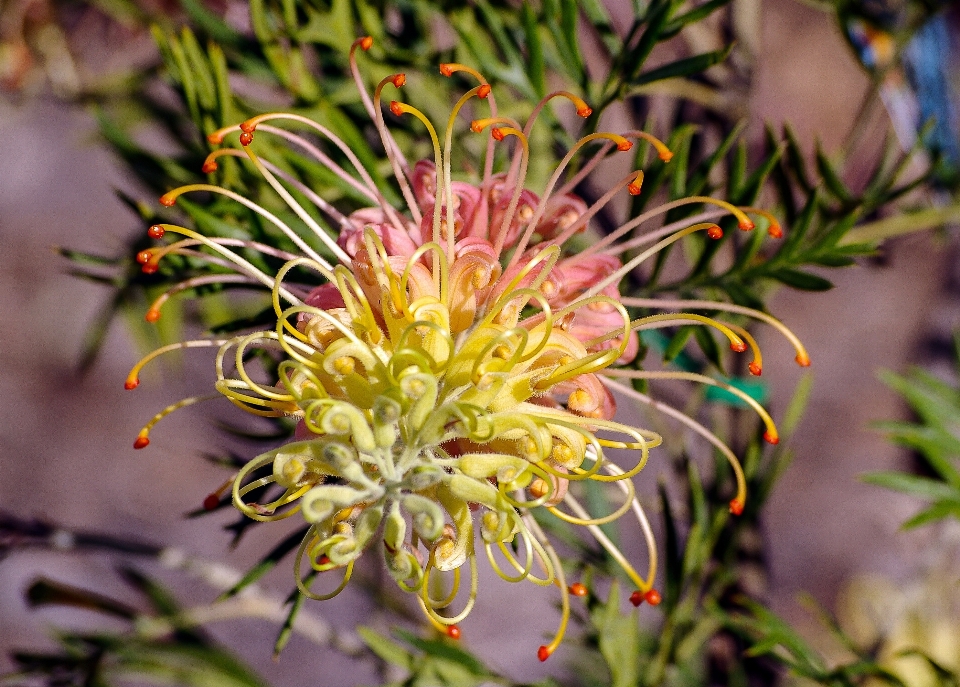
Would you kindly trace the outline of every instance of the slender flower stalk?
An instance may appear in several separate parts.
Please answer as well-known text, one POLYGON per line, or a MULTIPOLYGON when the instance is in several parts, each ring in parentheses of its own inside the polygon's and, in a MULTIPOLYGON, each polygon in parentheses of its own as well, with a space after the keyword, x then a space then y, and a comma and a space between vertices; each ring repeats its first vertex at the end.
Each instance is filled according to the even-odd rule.
MULTIPOLYGON (((763 215, 782 233, 769 213, 702 196, 672 201, 628 222, 583 252, 570 252, 569 243, 616 195, 640 193, 644 173, 637 169, 616 182, 591 207, 570 191, 583 172, 563 184, 568 167, 584 149, 599 144, 600 151, 583 165, 589 173, 611 150, 630 151, 636 138, 650 141, 664 162, 673 154, 647 132, 598 132, 582 137, 563 158, 540 195, 526 188, 531 128, 545 104, 556 97, 568 100, 584 118, 592 111, 578 96, 560 91, 544 97, 524 124, 498 115, 491 87, 478 72, 458 63, 441 65, 441 74, 468 73, 479 83, 458 99, 442 132, 416 107, 397 99, 387 106, 394 117, 411 117, 428 132, 434 159, 409 165, 390 131, 381 100, 385 87, 403 88, 404 74, 389 75, 367 94, 360 77, 355 51, 369 49, 372 39, 362 37, 351 48, 350 65, 364 104, 378 132, 406 207, 392 208, 359 159, 334 132, 300 115, 270 112, 218 131, 208 138, 219 146, 238 133, 239 147, 213 150, 202 169, 214 175, 221 157, 246 157, 301 222, 302 230, 244 196, 213 184, 190 184, 164 194, 160 203, 171 207, 184 193, 209 192, 230 198, 275 227, 302 252, 295 254, 253 241, 216 238, 171 223, 149 229, 151 238, 178 238, 137 255, 145 272, 154 272, 167 254, 187 255, 223 270, 182 281, 153 302, 145 317, 155 322, 171 295, 199 286, 217 284, 263 285, 270 292, 277 323, 272 329, 177 344, 154 351, 132 369, 125 386, 136 388, 141 367, 167 351, 214 346, 217 395, 255 415, 297 419, 294 439, 254 458, 204 503, 213 509, 228 490, 235 506, 253 520, 268 522, 300 515, 309 525, 294 564, 299 592, 313 599, 329 599, 345 588, 363 551, 380 547, 388 571, 400 588, 415 595, 429 623, 455 639, 478 596, 478 546, 500 578, 560 589, 562 614, 555 637, 537 653, 545 661, 562 641, 570 615, 570 597, 587 593, 583 583, 567 584, 561 559, 533 515, 535 508, 590 532, 636 586, 631 602, 658 604, 656 543, 632 482, 661 440, 659 434, 618 422, 612 389, 680 420, 720 450, 734 467, 738 487, 729 509, 739 515, 746 500, 745 482, 737 458, 714 434, 680 412, 614 381, 618 379, 686 379, 729 389, 751 404, 766 425, 766 440, 777 443, 777 429, 763 407, 725 382, 694 373, 640 370, 638 331, 692 324, 714 328, 737 353, 752 349, 751 373, 761 374, 761 354, 749 332, 700 313, 725 310, 773 324, 796 345, 801 365, 810 361, 794 335, 767 314, 716 302, 621 299, 618 284, 627 274, 667 246, 695 233, 722 238, 717 213, 733 215, 745 231, 754 227, 747 213, 763 215), (304 183, 255 151, 260 136, 276 137, 323 165, 374 205, 346 214, 304 183), (490 112, 469 122, 470 130, 488 138, 482 176, 476 184, 453 178, 454 135, 468 106, 490 112), (631 512, 647 544, 646 566, 638 569, 599 528, 631 512), (638 234, 640 225, 682 205, 710 205, 700 218, 638 234), (574 485, 587 480, 613 488, 611 512, 591 514, 574 485), (493 173, 497 146, 512 146, 505 172, 493 173), (270 274, 242 255, 257 250, 278 268, 270 274), (269 382, 254 362, 265 356, 276 362, 276 377, 269 382), (610 459, 611 448, 633 454, 626 469, 610 459), (617 256, 629 248, 647 245, 625 265, 617 256), (631 318, 626 307, 669 311, 631 318), (350 167, 340 166, 322 146, 331 145, 350 167)), ((208 398, 196 396, 164 408, 141 431, 134 447, 146 447, 152 426, 170 412, 208 398)))

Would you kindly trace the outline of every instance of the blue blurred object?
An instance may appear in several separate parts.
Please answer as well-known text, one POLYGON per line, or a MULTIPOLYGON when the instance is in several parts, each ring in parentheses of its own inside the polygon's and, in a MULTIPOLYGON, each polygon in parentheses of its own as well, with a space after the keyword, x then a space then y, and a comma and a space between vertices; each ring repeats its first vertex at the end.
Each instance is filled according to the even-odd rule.
POLYGON ((954 84, 950 83, 949 74, 956 74, 959 44, 956 35, 951 36, 950 20, 945 13, 940 13, 929 20, 916 32, 904 50, 903 62, 907 78, 916 96, 919 108, 919 119, 917 123, 921 128, 931 121, 931 129, 925 134, 924 145, 932 152, 941 154, 945 165, 954 171, 960 170, 960 120, 958 116, 958 94, 954 84))
POLYGON ((918 134, 924 131, 923 146, 940 159, 935 176, 943 182, 960 179, 960 78, 960 2, 910 0, 898 3, 893 0, 855 0, 838 4, 838 16, 851 46, 864 67, 882 80, 880 94, 902 147, 909 149, 915 144, 918 134), (898 46, 902 46, 899 67, 897 63, 898 46))

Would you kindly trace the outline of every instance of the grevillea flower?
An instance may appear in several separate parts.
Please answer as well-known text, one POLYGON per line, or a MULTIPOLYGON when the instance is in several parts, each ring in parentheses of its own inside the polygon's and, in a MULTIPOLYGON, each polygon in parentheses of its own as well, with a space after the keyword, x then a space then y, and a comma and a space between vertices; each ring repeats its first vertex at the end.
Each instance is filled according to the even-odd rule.
MULTIPOLYGON (((655 603, 656 545, 632 483, 661 437, 617 421, 613 390, 667 412, 711 441, 733 464, 739 485, 730 510, 739 514, 745 501, 744 479, 735 456, 720 440, 692 419, 616 382, 614 378, 683 378, 727 387, 753 405, 767 424, 767 440, 777 442, 776 428, 762 407, 735 389, 702 374, 625 369, 638 353, 638 331, 693 323, 718 329, 736 351, 755 350, 751 372, 761 373, 757 344, 743 329, 694 313, 672 312, 631 319, 625 307, 726 310, 766 320, 796 340, 781 324, 766 314, 723 303, 620 299, 620 279, 664 247, 694 232, 723 236, 714 218, 732 213, 745 231, 754 227, 746 212, 714 198, 696 197, 673 201, 628 222, 584 251, 570 254, 567 244, 619 192, 639 193, 643 172, 624 175, 591 207, 570 191, 615 148, 627 152, 638 138, 651 142, 665 162, 672 155, 660 141, 643 132, 588 134, 573 146, 538 195, 525 187, 530 131, 542 107, 554 97, 567 98, 585 118, 591 109, 566 91, 551 94, 537 105, 525 125, 498 115, 492 90, 480 74, 460 64, 441 65, 444 76, 463 70, 479 82, 455 104, 442 137, 420 110, 397 100, 388 105, 394 116, 420 119, 433 143, 435 159, 408 165, 386 124, 380 99, 384 88, 404 86, 402 73, 383 78, 370 97, 359 76, 355 50, 370 48, 369 37, 353 43, 351 69, 386 152, 407 207, 393 208, 354 153, 332 130, 296 114, 263 114, 210 135, 215 145, 238 133, 240 146, 215 149, 203 166, 211 174, 223 156, 247 158, 313 235, 303 237, 281 218, 241 195, 212 184, 187 185, 163 195, 160 203, 171 207, 182 194, 202 191, 225 195, 258 214, 300 248, 299 255, 247 240, 215 238, 170 223, 150 227, 150 236, 180 238, 137 256, 148 273, 168 254, 186 255, 231 270, 184 281, 155 302, 146 315, 153 322, 171 293, 209 283, 258 283, 270 290, 277 319, 275 329, 176 344, 156 350, 132 369, 126 387, 137 387, 140 367, 166 350, 216 346, 216 391, 241 408, 256 415, 297 418, 294 439, 249 461, 230 482, 233 504, 252 519, 272 522, 300 513, 309 525, 295 562, 297 586, 308 598, 327 599, 343 590, 360 555, 369 548, 381 548, 388 571, 401 589, 414 593, 431 624, 454 637, 478 596, 477 550, 482 549, 501 578, 561 588, 562 620, 553 641, 538 650, 542 661, 560 644, 570 615, 570 596, 586 593, 582 583, 567 584, 561 560, 532 513, 537 508, 589 531, 637 585, 631 601, 655 603), (320 162, 371 203, 346 216, 308 186, 255 151, 260 136, 279 138, 320 162), (474 133, 487 135, 486 160, 474 181, 453 180, 453 134, 465 105, 476 97, 491 115, 469 123, 474 133), (647 567, 641 574, 599 527, 632 511, 647 542, 647 567), (620 495, 611 513, 591 514, 570 485, 586 480, 609 485, 620 495), (711 207, 695 219, 640 233, 640 225, 684 203, 711 207), (593 141, 601 147, 570 179, 562 180, 572 158, 593 141), (269 384, 250 367, 262 351, 278 364, 269 384), (270 275, 243 256, 256 250, 283 265, 270 275), (514 143, 505 171, 493 172, 495 146, 514 143), (635 456, 626 470, 609 460, 609 449, 625 449, 635 456), (339 571, 341 581, 331 591, 315 591, 327 571, 339 571), (432 578, 446 572, 450 591, 438 598, 432 578), (247 501, 249 493, 271 493, 268 503, 247 501), (618 256, 638 247, 637 256, 624 265, 618 256), (326 149, 350 163, 343 168, 326 149)), ((146 447, 150 430, 163 415, 201 399, 191 397, 160 412, 141 432, 134 446, 146 447)), ((798 362, 807 363, 806 354, 798 344, 798 362)))

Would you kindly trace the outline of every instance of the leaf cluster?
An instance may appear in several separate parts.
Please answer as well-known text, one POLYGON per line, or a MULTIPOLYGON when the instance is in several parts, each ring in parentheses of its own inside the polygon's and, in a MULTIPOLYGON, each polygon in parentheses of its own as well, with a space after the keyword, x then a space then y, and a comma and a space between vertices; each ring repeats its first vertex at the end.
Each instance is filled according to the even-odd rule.
MULTIPOLYGON (((947 382, 920 368, 914 368, 904 377, 885 370, 879 374, 881 379, 901 396, 916 416, 915 421, 891 421, 878 424, 878 428, 887 434, 891 441, 912 450, 920 458, 922 475, 900 471, 873 472, 862 476, 865 482, 916 497, 927 503, 923 509, 904 523, 903 527, 907 529, 951 518, 960 518, 960 386, 956 381, 947 382)), ((960 335, 956 340, 957 373, 960 373, 960 335)))
POLYGON ((146 610, 140 610, 112 597, 46 578, 37 579, 27 588, 26 597, 32 608, 69 607, 87 610, 104 617, 118 619, 126 625, 126 630, 119 632, 83 632, 59 631, 55 637, 60 649, 47 651, 16 651, 11 656, 17 667, 14 672, 0 677, 0 685, 14 687, 38 685, 53 687, 109 687, 137 681, 198 687, 214 684, 226 687, 266 687, 267 683, 235 657, 221 648, 201 629, 172 625, 170 632, 158 633, 144 632, 150 623, 176 617, 181 610, 171 595, 154 581, 131 568, 123 568, 120 572, 123 580, 144 599, 146 610))

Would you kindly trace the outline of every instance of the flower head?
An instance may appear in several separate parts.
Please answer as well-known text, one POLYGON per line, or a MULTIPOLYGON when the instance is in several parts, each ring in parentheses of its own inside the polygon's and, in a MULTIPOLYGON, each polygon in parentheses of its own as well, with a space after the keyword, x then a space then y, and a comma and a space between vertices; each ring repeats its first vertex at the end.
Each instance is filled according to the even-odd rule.
MULTIPOLYGON (((655 602, 656 547, 631 481, 661 440, 658 434, 615 421, 614 387, 643 402, 653 401, 614 382, 613 377, 678 376, 723 385, 705 376, 622 368, 636 357, 641 329, 694 323, 717 328, 737 351, 755 349, 754 371, 759 374, 759 350, 745 330, 693 313, 656 314, 632 320, 624 305, 651 306, 619 297, 619 280, 665 246, 697 231, 719 239, 718 214, 734 214, 744 230, 754 226, 744 211, 717 199, 698 197, 675 201, 633 220, 583 252, 571 253, 568 244, 617 193, 639 193, 643 172, 630 172, 591 206, 570 191, 614 148, 626 152, 637 137, 651 141, 665 161, 671 154, 660 141, 643 132, 589 134, 572 147, 539 194, 525 187, 530 131, 541 109, 553 97, 567 98, 584 117, 591 109, 574 95, 561 91, 544 98, 524 125, 498 115, 493 92, 481 75, 459 64, 441 65, 443 75, 465 70, 479 80, 455 105, 442 138, 422 112, 397 99, 388 106, 393 115, 420 119, 434 144, 434 160, 408 165, 386 124, 380 99, 384 88, 404 86, 402 73, 383 78, 370 98, 359 79, 354 51, 369 48, 370 39, 360 39, 351 52, 351 64, 364 102, 379 133, 407 207, 394 208, 349 147, 329 129, 295 113, 264 114, 211 135, 217 145, 238 132, 240 148, 220 148, 208 157, 203 170, 214 174, 223 155, 248 158, 314 236, 305 238, 276 215, 239 194, 211 184, 188 185, 165 194, 160 203, 170 206, 184 193, 201 190, 226 195, 263 217, 301 250, 299 255, 247 240, 215 238, 172 224, 151 226, 151 237, 178 235, 181 239, 137 256, 150 272, 167 253, 186 254, 232 270, 182 282, 174 291, 212 282, 256 282, 270 289, 278 323, 270 330, 183 343, 155 351, 133 369, 126 386, 134 388, 141 365, 170 348, 216 346, 217 392, 253 415, 296 417, 294 439, 249 461, 231 481, 233 504, 251 518, 268 522, 300 513, 309 525, 296 559, 297 587, 309 598, 329 598, 342 590, 363 551, 378 547, 397 586, 416 595, 429 621, 453 637, 477 599, 477 552, 480 547, 503 579, 560 586, 564 611, 556 638, 537 653, 544 661, 561 641, 569 615, 569 595, 583 595, 583 584, 567 585, 561 560, 531 513, 536 507, 589 530, 636 584, 633 603, 655 602), (322 163, 369 201, 370 206, 345 215, 300 180, 255 152, 260 136, 279 137, 322 163), (470 129, 489 138, 482 176, 473 181, 454 180, 451 161, 453 132, 464 106, 473 98, 486 102, 491 116, 471 121, 470 129), (648 544, 648 567, 641 575, 598 527, 633 511, 648 544), (686 202, 714 206, 706 218, 622 239, 647 219, 686 202), (570 486, 586 479, 616 488, 620 504, 609 514, 591 515, 570 486), (274 275, 260 270, 237 249, 253 249, 284 262, 274 275), (561 182, 573 157, 594 141, 602 146, 572 179, 561 182), (276 360, 276 378, 266 382, 250 368, 256 350, 276 360), (494 146, 514 143, 506 170, 493 173, 494 146), (343 581, 331 591, 315 591, 313 579, 337 569, 343 581), (453 579, 447 598, 434 598, 430 578, 446 572, 453 579), (463 565, 469 570, 468 594, 459 611, 446 611, 458 598, 463 565), (635 456, 627 470, 610 461, 608 449, 627 449, 635 456), (344 169, 317 143, 321 138, 351 164, 344 169), (248 495, 273 484, 269 502, 249 502, 248 495), (630 247, 643 249, 625 265, 618 256, 630 247), (315 137, 298 134, 278 123, 308 128, 315 137)), ((743 510, 744 480, 734 455, 706 429, 674 410, 674 414, 723 450, 737 470, 739 488, 730 510, 743 510)), ((142 431, 135 446, 146 447, 151 426, 168 412, 200 399, 187 399, 159 413, 142 431)), ((147 319, 156 320, 168 292, 149 309, 147 319)), ((763 409, 754 403, 768 423, 768 439, 776 442, 776 430, 763 409)), ((735 306, 708 304, 709 308, 748 312, 735 306)))

